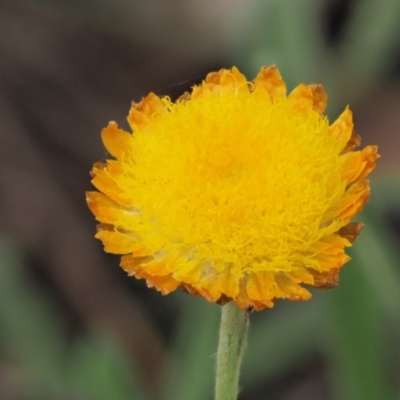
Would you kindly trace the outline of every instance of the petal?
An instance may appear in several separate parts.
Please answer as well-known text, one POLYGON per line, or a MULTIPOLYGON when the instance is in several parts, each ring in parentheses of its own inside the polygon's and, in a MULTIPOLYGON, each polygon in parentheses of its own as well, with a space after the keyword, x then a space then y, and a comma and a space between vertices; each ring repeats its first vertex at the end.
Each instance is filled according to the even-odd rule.
POLYGON ((122 164, 118 161, 114 160, 108 160, 107 164, 97 163, 93 166, 91 173, 93 177, 91 182, 98 190, 122 206, 130 208, 135 206, 132 202, 132 194, 122 187, 122 183, 127 179, 122 168, 122 164))
POLYGON ((133 103, 128 116, 128 121, 134 133, 137 130, 145 129, 149 122, 158 115, 167 113, 167 108, 163 101, 154 93, 150 93, 149 95, 142 99, 141 103, 133 103))
POLYGON ((369 181, 365 179, 355 182, 346 192, 345 195, 345 199, 343 202, 343 208, 340 213, 336 218, 348 222, 358 213, 364 208, 365 204, 369 201, 370 197, 370 192, 369 181))
POLYGON ((342 151, 342 153, 345 153, 351 151, 360 146, 361 142, 361 137, 357 134, 353 131, 350 138, 345 147, 342 151))
POLYGON ((100 191, 106 194, 109 198, 114 199, 118 198, 122 191, 114 179, 110 175, 107 171, 107 164, 101 163, 96 163, 93 167, 91 173, 92 177, 92 184, 100 191))
POLYGON ((229 268, 227 268, 224 272, 220 273, 219 276, 218 283, 223 294, 230 298, 234 298, 238 295, 239 291, 239 280, 241 279, 230 272, 229 268))
POLYGON ((322 238, 311 246, 310 250, 318 254, 323 254, 327 255, 334 256, 338 254, 343 253, 345 247, 349 247, 351 244, 346 238, 340 235, 336 234, 332 234, 322 238))
POLYGON ((146 265, 146 272, 153 276, 163 276, 172 275, 176 268, 177 264, 182 262, 179 257, 175 256, 167 255, 162 256, 154 256, 153 260, 149 261, 146 265))
POLYGON ((181 102, 184 103, 190 100, 191 100, 191 94, 187 91, 183 93, 176 101, 177 103, 181 102))
POLYGON ((110 224, 116 226, 129 225, 129 223, 138 213, 138 211, 134 209, 128 209, 119 205, 119 204, 112 200, 103 193, 92 191, 94 192, 86 192, 86 200, 89 207, 92 212, 95 216, 98 221, 105 224, 110 224))
POLYGON ((306 289, 295 282, 291 279, 285 274, 281 273, 276 275, 276 281, 282 293, 282 298, 288 299, 292 301, 304 301, 309 300, 312 296, 310 292, 306 289))
POLYGON ((104 251, 114 254, 125 254, 134 253, 136 257, 146 256, 153 253, 150 250, 134 236, 128 233, 123 233, 117 230, 104 229, 102 225, 100 225, 100 230, 96 233, 95 238, 100 239, 104 246, 104 251))
MULTIPOLYGON (((196 293, 201 295, 211 302, 216 302, 220 300, 222 295, 223 296, 234 299, 239 293, 239 278, 232 274, 230 272, 229 268, 227 267, 222 271, 217 273, 214 269, 207 268, 199 278, 198 281, 188 285, 185 285, 186 289, 191 293, 196 293)), ((189 282, 184 279, 185 284, 189 282)))
POLYGON ((348 183, 352 183, 363 178, 375 169, 376 163, 380 155, 377 152, 377 146, 371 145, 366 147, 361 151, 353 152, 349 152, 343 155, 343 177, 348 183))
POLYGON ((235 93, 242 92, 249 92, 248 82, 245 76, 235 67, 230 70, 224 70, 221 76, 220 84, 221 86, 221 91, 224 93, 231 92, 235 93))
POLYGON ((249 298, 265 305, 265 307, 271 307, 273 304, 272 300, 276 298, 285 298, 294 301, 298 301, 307 300, 312 297, 309 291, 302 287, 285 274, 281 273, 276 274, 269 272, 260 272, 249 275, 246 289, 249 298))
POLYGON ((325 111, 327 104, 327 100, 328 98, 325 90, 323 85, 319 84, 310 84, 309 87, 312 93, 313 97, 313 109, 320 114, 321 114, 325 111))
POLYGON ((352 113, 348 107, 346 107, 342 114, 338 117, 334 123, 329 126, 328 132, 332 137, 336 139, 338 146, 338 153, 342 152, 345 148, 349 141, 352 136, 354 124, 353 125, 352 113))
POLYGON ((110 122, 108 126, 102 130, 101 134, 103 143, 106 148, 111 155, 118 159, 123 157, 122 156, 132 145, 132 135, 118 128, 118 125, 114 122, 110 122))
POLYGON ((196 98, 200 96, 208 95, 212 93, 219 93, 223 94, 228 93, 249 92, 248 82, 245 76, 235 67, 231 69, 222 69, 217 72, 213 72, 208 74, 204 82, 201 86, 195 86, 193 89, 192 98, 196 98))
POLYGON ((274 103, 280 99, 286 97, 286 86, 276 66, 272 65, 273 66, 264 67, 260 70, 257 76, 254 81, 254 91, 264 90, 268 92, 271 100, 274 103))
POLYGON ((164 295, 165 295, 175 290, 180 284, 170 275, 165 275, 161 276, 155 275, 150 274, 146 268, 149 257, 136 257, 129 255, 122 257, 120 265, 130 276, 134 276, 138 279, 146 279, 148 287, 153 287, 164 295))
POLYGON ((354 215, 361 211, 370 198, 370 190, 369 183, 367 179, 363 179, 356 182, 349 187, 340 201, 325 214, 320 223, 325 223, 329 222, 333 220, 342 220, 346 225, 354 216, 354 215))
POLYGON ((314 279, 312 274, 305 268, 302 268, 296 271, 288 272, 285 274, 292 280, 297 283, 301 283, 311 285, 315 284, 314 283, 314 279))
POLYGON ((320 289, 328 289, 337 287, 339 279, 339 275, 340 269, 338 268, 334 268, 336 269, 331 269, 327 271, 320 272, 316 271, 309 271, 313 274, 314 278, 314 282, 313 287, 320 289))
POLYGON ((129 276, 135 275, 141 268, 147 265, 149 261, 153 260, 152 256, 140 256, 142 257, 131 255, 122 255, 120 265, 124 271, 128 273, 129 276))
POLYGON ((177 289, 181 283, 178 282, 170 276, 153 276, 149 275, 144 271, 140 271, 136 276, 138 279, 142 278, 146 279, 147 285, 149 288, 153 288, 153 287, 164 295, 166 295, 177 289))
POLYGON ((110 224, 115 224, 116 220, 113 216, 108 214, 107 211, 109 208, 112 214, 114 208, 116 210, 121 207, 114 201, 102 193, 93 191, 89 192, 86 192, 86 200, 89 208, 95 216, 98 221, 103 223, 110 224))
POLYGON ((274 274, 269 272, 258 272, 260 273, 249 274, 246 285, 246 291, 248 298, 255 301, 263 304, 267 307, 273 307, 273 300, 277 295, 278 287, 275 281, 274 274))
POLYGON ((355 222, 354 223, 350 223, 343 227, 338 231, 338 234, 342 237, 346 239, 351 243, 353 243, 360 233, 364 226, 364 224, 355 222))
POLYGON ((300 84, 290 93, 288 97, 289 101, 294 107, 297 111, 303 111, 307 112, 313 108, 313 95, 312 91, 309 86, 304 84, 300 84))
POLYGON ((347 255, 343 249, 336 254, 325 254, 323 253, 319 254, 317 259, 318 263, 318 271, 314 267, 309 269, 310 273, 314 274, 315 272, 322 273, 328 272, 332 270, 339 269, 351 259, 351 257, 347 255))

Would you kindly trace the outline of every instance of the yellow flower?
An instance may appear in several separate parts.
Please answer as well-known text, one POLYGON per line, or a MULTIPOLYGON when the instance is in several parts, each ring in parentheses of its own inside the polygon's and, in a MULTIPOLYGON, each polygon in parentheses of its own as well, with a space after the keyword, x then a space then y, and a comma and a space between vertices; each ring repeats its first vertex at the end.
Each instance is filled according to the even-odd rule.
POLYGON ((368 146, 360 151, 353 151, 360 143, 360 137, 354 133, 351 111, 347 108, 332 125, 323 114, 328 99, 322 85, 298 85, 287 97, 285 84, 275 66, 263 67, 253 82, 248 82, 236 67, 209 74, 203 83, 173 102, 167 97, 159 97, 151 93, 138 104, 133 104, 128 118, 133 134, 121 130, 113 121, 101 132, 104 145, 114 158, 94 165, 92 182, 99 192, 87 192, 87 201, 90 208, 100 223, 96 237, 104 243, 106 252, 122 255, 121 267, 130 275, 146 279, 148 285, 167 295, 179 287, 192 294, 204 296, 209 301, 223 303, 232 300, 241 308, 258 310, 273 306, 274 299, 307 300, 312 296, 301 284, 324 288, 336 286, 340 269, 349 259, 344 250, 353 243, 363 224, 349 222, 360 211, 369 199, 369 183, 365 177, 374 169, 378 155, 376 146, 368 146))

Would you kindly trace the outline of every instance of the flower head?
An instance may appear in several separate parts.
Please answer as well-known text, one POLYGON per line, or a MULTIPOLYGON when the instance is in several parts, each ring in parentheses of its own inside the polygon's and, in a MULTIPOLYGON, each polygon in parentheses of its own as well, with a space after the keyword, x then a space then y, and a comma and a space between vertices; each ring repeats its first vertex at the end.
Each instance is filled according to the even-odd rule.
POLYGON ((350 258, 345 252, 360 232, 363 224, 350 222, 369 200, 369 185, 366 176, 374 169, 378 155, 376 146, 368 146, 360 151, 353 151, 360 143, 360 137, 354 133, 351 111, 347 108, 332 125, 323 114, 328 99, 322 85, 298 85, 287 97, 285 84, 275 66, 263 67, 253 82, 249 82, 236 68, 209 74, 203 83, 173 102, 167 97, 159 97, 151 93, 138 104, 133 104, 128 117, 133 134, 121 130, 113 121, 101 132, 104 145, 114 158, 94 165, 92 182, 99 192, 87 192, 87 202, 100 224, 96 235, 104 244, 106 252, 122 255, 121 267, 130 275, 145 279, 148 285, 166 294, 180 287, 190 293, 203 296, 210 301, 222 303, 232 300, 241 308, 258 310, 273 306, 274 299, 307 300, 312 296, 303 284, 315 287, 334 287, 338 280, 339 270, 350 258))

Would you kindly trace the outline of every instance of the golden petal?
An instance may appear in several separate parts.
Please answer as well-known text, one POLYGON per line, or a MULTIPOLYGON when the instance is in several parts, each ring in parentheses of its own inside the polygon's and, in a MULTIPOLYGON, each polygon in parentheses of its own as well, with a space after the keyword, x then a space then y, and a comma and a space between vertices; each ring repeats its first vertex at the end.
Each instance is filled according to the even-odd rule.
POLYGON ((142 101, 138 103, 133 103, 128 116, 128 121, 133 131, 145 129, 151 120, 151 119, 160 114, 166 113, 167 111, 166 105, 163 102, 156 94, 150 93, 149 95, 142 99, 142 101))
POLYGON ((212 72, 208 74, 207 75, 204 81, 204 84, 210 86, 208 87, 219 86, 221 85, 221 79, 223 74, 225 70, 223 69, 220 70, 216 72, 212 72))
POLYGON ((371 145, 364 148, 363 150, 355 152, 350 151, 343 155, 343 176, 346 181, 350 183, 354 182, 363 178, 375 169, 377 161, 379 157, 377 146, 371 145))
POLYGON ((241 92, 249 92, 248 82, 245 76, 235 67, 230 70, 226 70, 222 73, 221 78, 220 84, 223 92, 232 92, 236 93, 241 92))
POLYGON ((270 272, 259 272, 257 273, 249 274, 247 279, 246 288, 246 292, 249 298, 249 299, 257 301, 263 303, 268 303, 272 302, 272 300, 280 295, 279 289, 277 284, 275 278, 274 274, 270 272))
POLYGON ((90 191, 92 192, 86 192, 86 200, 89 208, 95 216, 98 221, 103 223, 115 225, 118 219, 121 212, 120 209, 121 207, 114 201, 102 193, 98 192, 90 191))
POLYGON ((225 301, 225 302, 236 297, 239 292, 239 278, 230 273, 229 272, 229 268, 225 268, 225 270, 218 273, 212 271, 207 273, 203 273, 195 283, 189 284, 188 283, 187 279, 184 280, 187 290, 192 293, 193 292, 197 293, 205 297, 209 302, 225 301), (228 299, 221 299, 221 296, 224 296, 228 299))
POLYGON ((320 84, 310 84, 309 87, 312 93, 313 97, 313 109, 320 114, 321 114, 325 111, 327 104, 328 97, 326 92, 324 86, 320 84))
POLYGON ((102 130, 101 134, 103 143, 106 148, 111 155, 118 159, 124 154, 131 145, 132 135, 118 128, 118 125, 114 122, 110 122, 108 126, 102 130))
POLYGON ((254 81, 254 91, 263 90, 268 92, 271 100, 274 103, 280 99, 286 97, 286 85, 281 76, 276 66, 272 65, 273 66, 264 67, 260 70, 257 76, 254 81))
POLYGON ((93 177, 91 182, 97 189, 122 206, 130 208, 134 206, 131 199, 131 194, 125 190, 121 188, 120 179, 124 174, 119 161, 115 160, 108 160, 106 164, 100 163, 96 163, 93 167, 91 174, 93 177))
POLYGON ((345 153, 351 151, 360 146, 361 142, 361 136, 355 133, 354 129, 353 131, 350 138, 345 147, 342 151, 342 153, 345 153))
POLYGON ((354 124, 353 125, 352 113, 348 106, 347 106, 341 115, 330 125, 328 129, 328 133, 337 140, 339 153, 343 151, 346 147, 352 137, 354 124))
POLYGON ((121 232, 115 229, 113 230, 104 229, 100 228, 100 230, 96 233, 95 238, 100 239, 104 246, 104 250, 109 253, 118 254, 128 254, 133 253, 137 256, 146 256, 152 253, 149 249, 134 236, 130 234, 121 232))
POLYGON ((351 243, 344 237, 338 234, 332 234, 322 238, 311 246, 311 251, 327 255, 334 256, 343 253, 345 247, 349 247, 351 243))
POLYGON ((319 272, 314 270, 310 270, 314 277, 314 282, 313 287, 320 289, 328 289, 337 287, 339 279, 339 274, 340 270, 339 268, 335 268, 327 271, 319 272))
POLYGON ((219 301, 222 295, 221 291, 219 290, 217 286, 204 285, 203 283, 197 284, 199 283, 195 284, 183 284, 184 287, 187 292, 195 296, 199 295, 203 297, 208 301, 212 303, 219 301))
POLYGON ((131 224, 135 223, 135 219, 138 213, 138 211, 134 209, 129 209, 120 205, 114 201, 110 199, 105 195, 99 192, 87 192, 86 197, 87 203, 90 209, 95 216, 96 220, 104 224, 111 225, 116 227, 127 226, 131 226, 131 224))
POLYGON ((269 300, 265 300, 265 303, 261 303, 253 299, 250 299, 247 293, 247 284, 249 275, 245 275, 244 277, 240 279, 239 284, 239 291, 238 295, 234 299, 236 305, 243 310, 251 311, 256 310, 256 311, 261 310, 267 308, 272 308, 275 304, 269 300))
POLYGON ((338 234, 342 237, 346 239, 351 243, 353 243, 360 233, 364 226, 364 224, 362 223, 352 222, 354 223, 350 223, 343 227, 338 231, 338 234))
POLYGON ((284 273, 276 274, 276 281, 282 293, 282 298, 288 299, 292 301, 304 301, 309 300, 312 296, 310 292, 306 289, 295 282, 291 279, 284 273))
POLYGON ((147 286, 150 288, 154 288, 160 292, 164 295, 166 295, 174 291, 179 287, 180 283, 170 276, 154 276, 150 275, 144 270, 140 270, 135 274, 136 278, 141 279, 141 278, 146 279, 147 286))
POLYGON ((90 176, 93 178, 99 173, 104 170, 107 166, 108 165, 102 162, 95 162, 93 166, 91 171, 90 172, 90 176))
POLYGON ((239 293, 239 278, 230 272, 229 268, 227 268, 224 272, 220 273, 218 277, 218 284, 220 287, 223 294, 230 298, 235 298, 239 293))
MULTIPOLYGON (((349 261, 351 257, 347 255, 343 249, 336 254, 325 254, 323 253, 319 254, 317 259, 318 263, 318 269, 317 271, 322 273, 327 272, 334 269, 339 269, 349 261)), ((317 269, 313 268, 308 268, 311 273, 317 269)))
MULTIPOLYGON (((147 283, 148 287, 153 287, 164 295, 168 294, 176 289, 181 284, 173 278, 171 274, 166 274, 158 275, 153 273, 157 271, 153 268, 150 272, 148 268, 149 262, 152 262, 153 257, 137 257, 130 255, 126 255, 121 258, 121 266, 130 276, 134 276, 138 279, 145 279, 147 283)), ((159 271, 161 266, 158 267, 159 271)))
POLYGON ((231 69, 222 69, 219 71, 208 74, 203 84, 203 85, 195 87, 192 94, 192 98, 194 98, 211 93, 235 93, 244 91, 249 92, 248 82, 245 76, 235 67, 231 69))
POLYGON ((336 218, 348 222, 358 213, 364 208, 365 204, 369 201, 370 197, 370 192, 369 181, 366 179, 362 179, 362 180, 355 182, 346 192, 344 200, 342 204, 344 206, 341 212, 336 218))
POLYGON ((128 275, 132 276, 150 261, 153 259, 152 256, 139 256, 129 255, 125 255, 121 257, 120 267, 121 266, 124 270, 124 271, 128 273, 128 275))
POLYGON ((116 182, 110 175, 107 171, 107 165, 100 163, 96 163, 93 167, 91 174, 93 178, 91 182, 97 189, 105 194, 110 198, 115 199, 119 197, 119 195, 123 193, 121 189, 116 182))
POLYGON ((369 181, 365 178, 354 183, 348 188, 343 197, 338 203, 325 214, 320 223, 326 223, 335 220, 342 220, 346 224, 359 212, 363 209, 365 205, 368 201, 370 197, 370 192, 369 181))
POLYGON ((302 283, 310 285, 314 285, 314 280, 313 276, 307 269, 303 268, 295 271, 285 273, 291 280, 297 283, 302 283))
POLYGON ((313 102, 314 100, 313 93, 309 86, 304 84, 300 84, 289 94, 288 98, 291 104, 294 106, 295 110, 307 112, 313 108, 313 102))
POLYGON ((184 92, 176 101, 177 103, 181 102, 184 103, 190 100, 191 100, 191 94, 188 92, 184 92))

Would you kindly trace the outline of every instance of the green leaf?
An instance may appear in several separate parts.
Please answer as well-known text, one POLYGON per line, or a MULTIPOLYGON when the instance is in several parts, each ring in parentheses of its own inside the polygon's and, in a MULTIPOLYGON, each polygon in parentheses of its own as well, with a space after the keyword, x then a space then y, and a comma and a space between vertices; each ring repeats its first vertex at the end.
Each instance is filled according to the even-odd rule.
POLYGON ((70 357, 70 375, 72 383, 76 393, 84 399, 93 400, 126 400, 137 399, 144 400, 147 398, 144 394, 136 374, 132 373, 131 369, 128 365, 128 361, 124 358, 120 348, 108 338, 91 336, 84 339, 77 343, 72 350, 70 357))
POLYGON ((390 53, 394 54, 399 43, 400 24, 400 2, 396 0, 360 0, 355 3, 352 17, 348 22, 348 27, 345 33, 343 43, 339 57, 340 61, 336 68, 338 72, 338 76, 341 80, 338 84, 343 88, 346 95, 346 102, 352 102, 351 98, 359 98, 366 89, 389 68, 396 63, 390 53))
MULTIPOLYGON (((239 56, 237 61, 246 60, 245 70, 247 68, 250 76, 258 71, 262 65, 277 64, 289 88, 301 82, 314 82, 320 76, 321 64, 325 59, 325 49, 322 38, 322 27, 315 2, 311 0, 282 0, 265 2, 260 0, 254 7, 254 11, 248 21, 244 21, 245 29, 241 29, 239 33, 242 38, 240 42, 241 49, 236 46, 239 56)), ((233 32, 234 37, 239 36, 237 32, 233 32)))
POLYGON ((366 225, 356 242, 351 252, 354 258, 354 261, 361 265, 362 272, 372 291, 371 295, 378 299, 382 303, 392 320, 400 327, 400 272, 399 268, 400 262, 400 255, 395 247, 393 238, 387 228, 383 224, 382 216, 373 214, 373 210, 369 209, 368 212, 362 213, 362 218, 366 225))
POLYGON ((63 322, 54 306, 53 302, 42 293, 32 287, 26 280, 21 258, 16 246, 0 241, 0 336, 5 344, 6 355, 12 360, 16 361, 23 370, 33 377, 45 390, 55 396, 63 392, 63 362, 66 352, 66 345, 64 335, 62 330, 63 322))
POLYGON ((395 249, 393 238, 383 222, 383 211, 387 209, 382 196, 386 197, 390 203, 395 197, 395 185, 389 185, 391 195, 380 192, 378 183, 375 188, 373 199, 360 218, 367 225, 351 250, 353 261, 342 270, 340 287, 335 292, 332 304, 333 308, 330 330, 332 337, 332 348, 327 341, 326 348, 333 361, 339 398, 345 399, 364 400, 385 399, 390 398, 386 367, 389 346, 385 346, 385 334, 384 329, 387 325, 387 316, 400 334, 400 272, 398 267, 400 263, 399 252, 395 249))
POLYGON ((146 399, 134 374, 131 374, 126 361, 115 344, 103 338, 89 337, 79 343, 71 349, 66 345, 65 325, 51 299, 26 280, 23 264, 17 248, 9 243, 0 242, 0 337, 4 345, 6 357, 15 362, 31 383, 28 394, 38 398, 64 399, 70 397, 73 390, 76 398, 99 400, 117 400, 146 399))
POLYGON ((363 266, 357 258, 341 272, 341 282, 339 288, 335 289, 332 301, 331 313, 327 316, 330 320, 328 336, 333 340, 325 342, 326 350, 332 361, 335 391, 339 399, 365 400, 390 399, 384 364, 385 357, 384 344, 384 315, 380 301, 367 279, 363 270, 363 266))
POLYGON ((215 369, 215 356, 217 347, 220 313, 220 306, 208 303, 201 298, 193 298, 182 293, 182 313, 179 320, 175 342, 172 351, 173 356, 167 377, 165 388, 162 393, 162 400, 203 400, 209 398, 213 392, 215 369))

